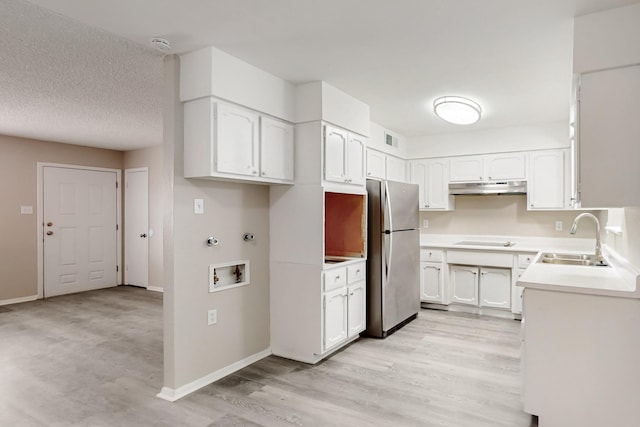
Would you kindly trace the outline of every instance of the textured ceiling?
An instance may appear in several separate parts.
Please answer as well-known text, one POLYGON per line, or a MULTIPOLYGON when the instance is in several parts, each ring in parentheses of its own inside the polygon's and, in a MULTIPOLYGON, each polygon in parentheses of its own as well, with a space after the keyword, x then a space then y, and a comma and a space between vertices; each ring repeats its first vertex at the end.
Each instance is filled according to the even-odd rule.
POLYGON ((30 0, 78 22, 12 0, 0 0, 1 76, 0 133, 34 132, 33 136, 59 140, 78 143, 147 145, 160 142, 160 58, 145 47, 152 36, 168 37, 176 54, 212 45, 272 73, 295 82, 324 80, 371 105, 372 120, 408 136, 455 132, 560 121, 567 121, 572 57, 572 24, 574 16, 639 2, 635 0, 349 0, 178 0, 30 0), (483 119, 475 125, 457 128, 434 117, 429 106, 439 95, 464 95, 479 101, 484 109, 483 119), (92 30, 79 22, 106 31, 92 30))
POLYGON ((160 144, 162 140, 162 55, 149 47, 92 27, 25 2, 10 0, 0 0, 0 133, 45 140, 124 150, 160 144))

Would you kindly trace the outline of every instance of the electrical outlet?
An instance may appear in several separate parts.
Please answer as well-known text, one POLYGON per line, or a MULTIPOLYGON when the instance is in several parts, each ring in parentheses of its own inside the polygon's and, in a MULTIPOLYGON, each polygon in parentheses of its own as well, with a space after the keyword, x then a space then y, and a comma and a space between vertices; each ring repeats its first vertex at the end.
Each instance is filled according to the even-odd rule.
POLYGON ((563 231, 563 221, 556 221, 555 224, 555 230, 558 231, 563 231))
POLYGON ((423 228, 429 228, 429 220, 425 219, 424 221, 423 219, 423 228))
POLYGON ((212 325, 217 323, 217 310, 215 309, 210 309, 212 310, 208 310, 208 325, 212 325))

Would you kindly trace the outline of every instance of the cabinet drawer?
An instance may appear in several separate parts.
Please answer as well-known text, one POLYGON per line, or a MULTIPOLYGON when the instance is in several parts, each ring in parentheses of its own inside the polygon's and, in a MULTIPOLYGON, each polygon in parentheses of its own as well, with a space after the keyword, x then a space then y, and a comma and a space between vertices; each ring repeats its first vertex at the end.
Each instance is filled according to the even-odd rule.
POLYGON ((443 260, 443 250, 426 248, 422 248, 420 251, 420 260, 423 261, 430 261, 439 262, 443 260))
POLYGON ((365 279, 366 275, 366 263, 358 263, 347 267, 347 283, 351 284, 365 279))
POLYGON ((534 258, 535 258, 536 254, 518 254, 518 267, 521 268, 527 268, 534 258))
POLYGON ((324 292, 329 291, 346 285, 347 281, 347 273, 346 268, 339 268, 330 270, 324 272, 324 292))

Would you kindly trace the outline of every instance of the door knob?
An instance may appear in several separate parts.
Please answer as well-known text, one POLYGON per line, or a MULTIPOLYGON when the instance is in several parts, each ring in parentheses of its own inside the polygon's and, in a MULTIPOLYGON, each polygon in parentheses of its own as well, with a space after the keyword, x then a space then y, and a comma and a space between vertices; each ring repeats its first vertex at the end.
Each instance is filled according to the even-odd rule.
POLYGON ((46 226, 47 225, 49 227, 50 227, 54 224, 51 222, 47 222, 46 226))
POLYGON ((147 236, 147 234, 145 233, 141 234, 140 235, 141 238, 146 238, 147 236))
POLYGON ((49 236, 53 235, 54 234, 53 231, 48 231, 45 233, 49 236))

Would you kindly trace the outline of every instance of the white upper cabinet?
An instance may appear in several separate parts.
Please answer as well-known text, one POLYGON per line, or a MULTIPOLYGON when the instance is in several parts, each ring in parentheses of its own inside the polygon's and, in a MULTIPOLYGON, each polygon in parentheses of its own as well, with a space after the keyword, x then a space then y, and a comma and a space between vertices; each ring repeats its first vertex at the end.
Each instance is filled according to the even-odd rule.
POLYGON ((213 98, 203 98, 184 103, 184 177, 189 178, 219 178, 229 180, 274 183, 292 183, 294 174, 293 165, 293 128, 291 124, 262 115, 252 110, 218 101, 213 98))
POLYGON ((263 116, 260 120, 261 128, 260 163, 261 176, 264 177, 283 180, 293 181, 294 177, 294 129, 293 125, 287 123, 263 116))
POLYGON ((451 158, 450 165, 450 169, 449 182, 457 182, 480 181, 484 180, 484 156, 463 156, 459 157, 451 158))
POLYGON ((326 181, 348 184, 358 185, 362 186, 365 182, 365 156, 366 138, 360 136, 332 126, 325 125, 324 152, 324 177, 326 181))
POLYGON ((640 170, 638 163, 640 156, 640 81, 640 65, 589 73, 581 76, 579 102, 579 132, 578 136, 579 158, 580 201, 583 208, 640 206, 640 192, 637 187, 640 182, 640 170))
POLYGON ((367 150, 367 178, 373 178, 386 179, 386 154, 373 150, 367 150))
POLYGON ((346 131, 329 126, 325 126, 324 157, 325 162, 324 166, 325 180, 337 182, 346 182, 346 150, 348 138, 348 132, 346 131))
POLYGON ((427 210, 431 209, 444 210, 453 209, 453 199, 448 192, 448 159, 442 158, 443 159, 415 160, 410 162, 410 182, 419 185, 419 204, 420 210, 427 210))
POLYGON ((215 140, 217 141, 216 148, 217 169, 219 172, 242 175, 257 176, 259 172, 259 154, 258 150, 259 140, 258 126, 259 116, 249 110, 239 108, 224 104, 217 104, 217 123, 215 140))
POLYGON ((526 158, 525 153, 519 152, 512 153, 505 153, 486 155, 484 160, 485 164, 485 173, 486 179, 491 181, 496 180, 522 180, 526 179, 526 158))
POLYGON ((349 133, 347 142, 346 169, 346 174, 347 182, 351 184, 364 185, 366 180, 365 175, 365 164, 366 142, 366 138, 355 134, 349 133))
POLYGON ((526 179, 526 155, 522 152, 515 152, 511 153, 505 153, 470 156, 464 156, 451 158, 450 175, 450 182, 456 182, 492 181, 509 180, 522 180, 526 179))
POLYGON ((567 177, 565 173, 565 168, 566 156, 568 156, 567 150, 546 150, 529 153, 529 174, 527 194, 529 210, 546 209, 563 209, 568 206, 566 199, 566 187, 567 177))
POLYGON ((406 161, 402 159, 392 156, 386 156, 386 179, 393 181, 402 182, 406 182, 406 161))
POLYGON ((407 182, 406 169, 407 162, 400 158, 393 156, 371 149, 367 149, 367 153, 366 157, 367 161, 367 171, 366 178, 377 178, 400 182, 407 182))

